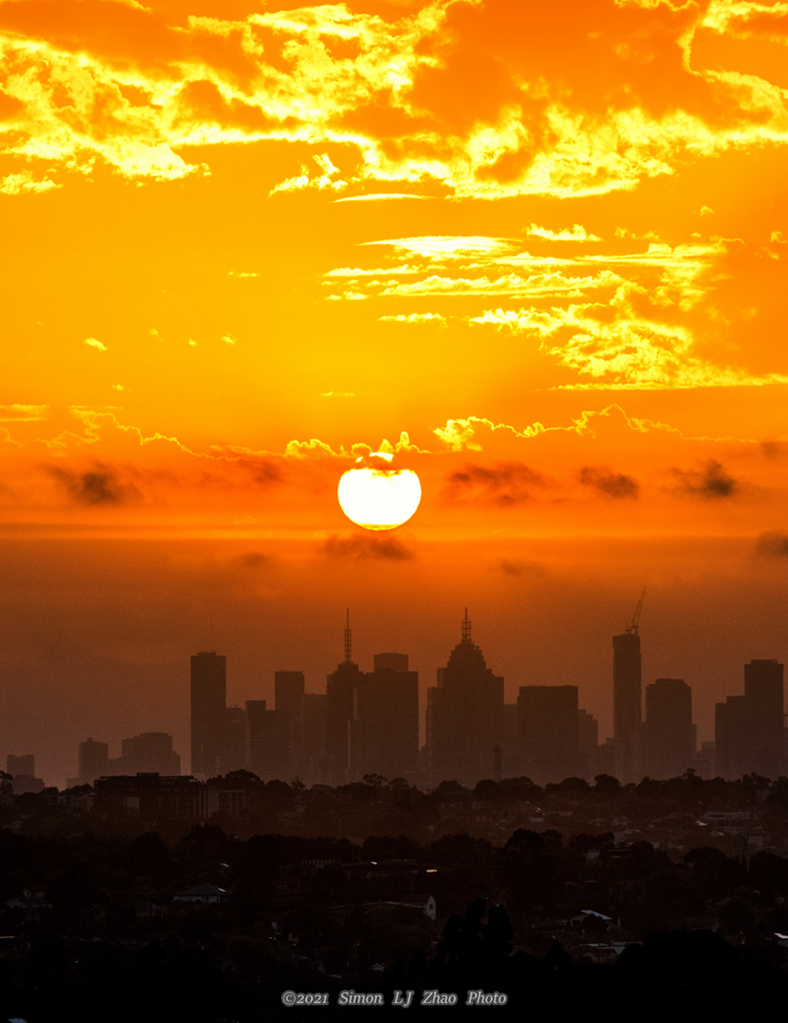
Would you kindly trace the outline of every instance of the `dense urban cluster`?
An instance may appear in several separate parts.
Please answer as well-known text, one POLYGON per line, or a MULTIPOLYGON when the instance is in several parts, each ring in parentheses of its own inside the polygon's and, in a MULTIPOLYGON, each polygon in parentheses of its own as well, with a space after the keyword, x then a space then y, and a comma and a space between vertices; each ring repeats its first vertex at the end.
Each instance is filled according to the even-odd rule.
MULTIPOLYGON (((597 719, 580 706, 577 685, 527 685, 519 688, 517 702, 505 702, 503 677, 493 674, 472 635, 466 610, 460 641, 437 673, 437 684, 426 691, 426 742, 420 743, 419 677, 403 653, 375 653, 372 671, 364 671, 353 661, 350 628, 345 629, 345 658, 327 677, 325 693, 307 693, 303 671, 275 671, 275 706, 261 699, 246 700, 244 706, 227 706, 227 658, 212 651, 191 656, 190 687, 190 773, 197 781, 246 769, 265 781, 340 786, 374 774, 427 789, 449 780, 471 787, 480 781, 526 776, 539 786, 572 777, 588 780, 607 773, 624 783, 673 778, 690 769, 703 778, 735 779, 751 773, 776 778, 788 774, 788 751, 783 705, 783 665, 776 660, 753 660, 744 666, 744 692, 715 705, 715 741, 698 743, 690 687, 683 679, 661 678, 643 688, 638 612, 622 634, 613 637, 612 681, 614 734, 600 743, 597 719)), ((175 779, 181 775, 181 759, 168 732, 147 732, 123 740, 120 757, 110 758, 108 743, 89 738, 79 745, 77 776, 68 779, 67 787, 94 783, 101 778, 157 774, 175 779)), ((34 755, 8 756, 7 765, 16 793, 41 791, 45 783, 35 776, 34 755)), ((184 787, 172 780, 173 793, 184 787)))
POLYGON ((473 639, 466 610, 460 640, 437 675, 437 685, 427 689, 426 743, 419 748, 419 674, 409 670, 407 654, 376 653, 372 672, 364 672, 352 659, 350 628, 345 632, 345 658, 327 678, 325 694, 306 694, 303 672, 283 671, 275 673, 275 709, 268 708, 265 701, 247 701, 244 709, 226 706, 226 658, 206 651, 191 659, 191 724, 192 774, 203 778, 245 767, 265 779, 341 785, 373 773, 429 788, 449 779, 471 787, 483 779, 525 776, 541 785, 574 776, 591 780, 602 772, 625 782, 676 777, 689 769, 706 778, 738 778, 754 772, 774 779, 788 773, 783 705, 783 665, 774 660, 753 660, 744 667, 744 693, 716 706, 715 741, 697 745, 690 688, 682 679, 658 679, 646 687, 644 719, 638 611, 624 633, 613 637, 613 684, 614 736, 599 744, 597 719, 579 706, 577 685, 520 686, 517 703, 505 703, 503 678, 494 674, 473 639))
POLYGON ((36 778, 34 756, 9 756, 0 788, 0 1006, 17 1018, 47 1023, 70 1019, 243 1021, 302 1018, 282 1001, 282 991, 313 992, 312 1019, 386 1017, 405 1008, 417 1016, 444 1004, 454 1017, 493 1011, 500 1020, 538 1011, 583 1011, 589 999, 644 998, 666 1012, 677 1004, 721 1012, 746 1003, 755 985, 762 997, 788 995, 788 777, 783 709, 783 666, 775 660, 754 660, 744 667, 744 693, 717 705, 715 742, 696 749, 690 689, 682 679, 659 679, 646 687, 644 716, 637 617, 613 642, 614 736, 599 744, 595 719, 578 706, 577 686, 523 686, 515 704, 504 703, 503 679, 488 669, 466 614, 460 639, 427 695, 426 742, 420 749, 418 677, 402 653, 377 654, 370 673, 354 663, 348 625, 344 659, 328 677, 325 694, 307 694, 301 671, 276 672, 274 710, 258 699, 227 707, 225 656, 206 651, 191 657, 191 773, 183 776, 170 734, 152 731, 124 740, 120 757, 110 760, 108 744, 90 739, 79 745, 79 773, 61 792, 36 778))

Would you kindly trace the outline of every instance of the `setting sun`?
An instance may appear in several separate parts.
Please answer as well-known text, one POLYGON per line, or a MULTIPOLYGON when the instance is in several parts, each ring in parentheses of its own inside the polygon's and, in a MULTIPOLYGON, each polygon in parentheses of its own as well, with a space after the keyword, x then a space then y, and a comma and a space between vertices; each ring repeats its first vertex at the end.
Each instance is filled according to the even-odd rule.
MULTIPOLYGON (((421 486, 417 474, 410 470, 400 470, 385 466, 360 467, 346 471, 341 477, 338 488, 338 499, 343 511, 351 521, 368 530, 389 530, 404 524, 415 512, 421 499, 421 486)), ((394 456, 385 452, 376 452, 368 456, 390 463, 394 456)))

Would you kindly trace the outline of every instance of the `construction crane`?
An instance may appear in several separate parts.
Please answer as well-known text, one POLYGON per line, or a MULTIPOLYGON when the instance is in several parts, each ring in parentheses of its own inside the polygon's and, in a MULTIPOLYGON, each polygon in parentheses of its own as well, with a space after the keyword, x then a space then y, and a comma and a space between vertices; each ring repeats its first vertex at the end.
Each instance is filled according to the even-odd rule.
POLYGON ((631 621, 625 625, 625 632, 628 634, 638 635, 639 623, 646 590, 645 585, 637 605, 631 621))

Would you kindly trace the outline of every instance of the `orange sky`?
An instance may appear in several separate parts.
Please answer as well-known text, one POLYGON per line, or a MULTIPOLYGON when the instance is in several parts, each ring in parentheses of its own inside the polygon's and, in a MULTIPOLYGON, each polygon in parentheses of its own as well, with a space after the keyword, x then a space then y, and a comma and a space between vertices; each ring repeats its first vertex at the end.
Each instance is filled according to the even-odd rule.
POLYGON ((316 692, 340 656, 344 607, 353 606, 358 656, 365 668, 376 649, 407 649, 426 686, 456 641, 465 603, 491 668, 505 675, 509 700, 525 682, 574 682, 609 735, 611 641, 648 585, 643 621, 644 677, 681 676, 692 686, 702 738, 711 738, 713 701, 741 689, 744 659, 788 656, 784 629, 788 559, 788 345, 784 344, 788 249, 788 8, 784 3, 564 0, 546 5, 500 0, 369 0, 311 7, 240 0, 0 0, 0 222, 3 226, 3 371, 0 378, 0 562, 5 580, 0 637, 0 753, 36 751, 43 776, 60 785, 87 733, 114 742, 139 730, 170 729, 187 766, 187 655, 205 647, 227 653, 232 699, 271 697, 274 668, 304 666, 316 692), (423 506, 403 529, 374 537, 349 525, 334 497, 340 472, 382 442, 422 477, 423 506))

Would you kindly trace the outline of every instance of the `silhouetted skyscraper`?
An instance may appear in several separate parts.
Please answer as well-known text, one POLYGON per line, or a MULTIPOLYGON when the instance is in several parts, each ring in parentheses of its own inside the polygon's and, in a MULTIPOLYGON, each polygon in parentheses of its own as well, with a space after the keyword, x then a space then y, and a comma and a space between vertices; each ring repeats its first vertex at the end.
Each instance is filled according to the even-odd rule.
POLYGON ((249 770, 265 781, 278 780, 290 783, 289 752, 289 716, 285 713, 267 709, 265 700, 246 701, 247 745, 247 761, 249 770))
POLYGON ((386 670, 405 672, 409 671, 409 655, 400 653, 379 653, 373 655, 373 671, 386 670))
POLYGON ((114 775, 133 775, 139 773, 157 773, 163 776, 179 776, 181 767, 180 757, 173 749, 173 736, 162 732, 148 732, 122 740, 122 754, 118 761, 110 761, 108 767, 114 775))
POLYGON ((416 781, 419 724, 418 711, 418 672, 408 671, 408 655, 386 653, 374 655, 374 672, 364 674, 354 691, 354 715, 351 724, 351 777, 358 781, 368 774, 378 774, 390 780, 401 776, 412 783, 416 781))
POLYGON ((305 777, 305 784, 329 784, 331 775, 330 766, 326 752, 326 735, 328 698, 326 694, 315 694, 305 693, 303 703, 302 730, 302 746, 303 754, 302 761, 305 777))
POLYGON ((695 755, 693 734, 691 688, 681 679, 658 679, 647 687, 645 696, 646 714, 643 729, 643 771, 649 778, 659 779, 677 777, 693 766, 695 755))
POLYGON ((772 779, 785 775, 786 771, 783 680, 784 666, 775 659, 767 660, 753 660, 744 666, 745 696, 749 703, 753 746, 750 773, 756 773, 772 779))
POLYGON ((583 772, 582 776, 590 782, 599 772, 597 766, 598 732, 598 721, 593 715, 583 709, 578 709, 578 741, 582 762, 583 772))
POLYGON ((107 743, 98 742, 90 738, 79 744, 78 753, 78 780, 81 785, 88 784, 93 786, 95 779, 108 774, 109 747, 107 743))
POLYGON ((289 764, 292 777, 301 777, 303 772, 302 759, 302 727, 305 686, 304 672, 300 671, 289 671, 277 670, 275 674, 275 710, 287 714, 289 722, 289 764))
POLYGON ((305 680, 303 671, 291 671, 277 670, 275 674, 275 709, 290 715, 293 720, 299 720, 302 714, 305 689, 305 680))
POLYGON ((202 652, 191 657, 191 773, 200 779, 218 775, 220 764, 220 755, 225 733, 226 687, 226 657, 212 652, 202 652))
POLYGON ((231 772, 246 769, 246 715, 243 708, 237 706, 225 707, 224 718, 224 732, 219 754, 219 774, 224 776, 231 772))
POLYGON ((744 666, 745 680, 745 692, 743 696, 728 696, 725 703, 716 704, 715 712, 716 773, 725 778, 732 779, 755 773, 772 779, 786 774, 785 733, 783 710, 783 665, 775 660, 754 660, 744 666))
POLYGON ((24 755, 7 754, 7 772, 14 777, 18 776, 24 776, 33 777, 35 774, 35 756, 33 753, 24 755))
POLYGON ((618 780, 625 782, 635 781, 640 770, 640 748, 642 711, 641 680, 641 657, 640 640, 636 626, 613 638, 614 657, 613 666, 614 737, 621 741, 624 777, 618 780))
POLYGON ((582 775, 583 766, 580 755, 578 729, 578 688, 574 686, 527 686, 519 688, 518 709, 518 732, 522 748, 524 773, 539 785, 582 775))
POLYGON ((26 793, 39 793, 45 788, 43 779, 35 778, 35 754, 18 755, 7 754, 7 772, 13 776, 12 788, 15 795, 20 795, 26 793))
POLYGON ((747 721, 747 702, 744 695, 728 696, 725 702, 715 704, 715 753, 716 765, 715 774, 726 779, 740 778, 749 772, 749 729, 747 721))
POLYGON ((522 754, 518 728, 518 712, 517 703, 505 703, 503 708, 501 750, 501 765, 502 777, 509 778, 523 776, 522 754))
POLYGON ((625 776, 623 750, 623 743, 621 739, 610 737, 597 747, 596 764, 596 774, 604 774, 620 780, 625 776))
POLYGON ((326 748, 327 756, 332 763, 333 784, 342 785, 347 782, 349 763, 349 730, 354 711, 354 691, 363 680, 363 675, 358 665, 351 660, 352 652, 352 641, 348 612, 345 631, 345 660, 340 663, 335 671, 327 676, 326 748))
POLYGON ((461 641, 452 651, 446 667, 437 670, 437 686, 428 690, 427 720, 428 770, 431 783, 436 784, 443 780, 455 780, 465 785, 475 785, 480 779, 493 779, 495 768, 495 748, 502 742, 503 726, 503 677, 495 676, 487 666, 481 651, 471 640, 471 625, 466 614, 462 624, 461 641))

